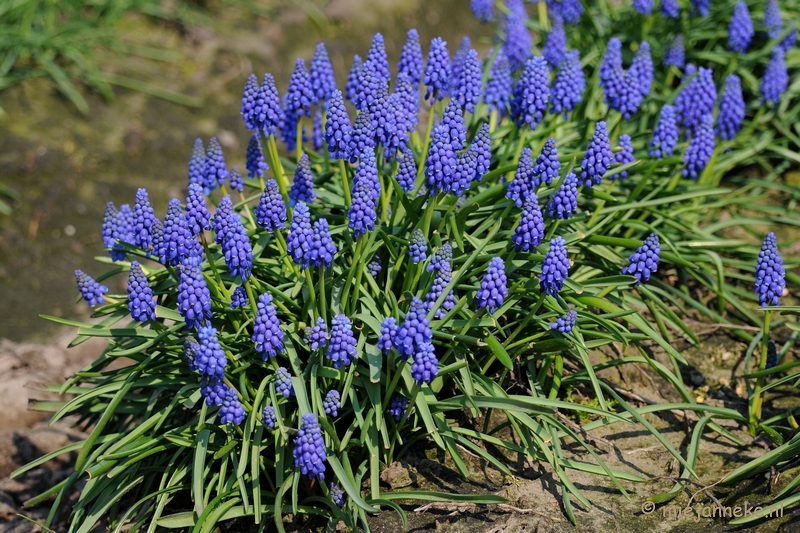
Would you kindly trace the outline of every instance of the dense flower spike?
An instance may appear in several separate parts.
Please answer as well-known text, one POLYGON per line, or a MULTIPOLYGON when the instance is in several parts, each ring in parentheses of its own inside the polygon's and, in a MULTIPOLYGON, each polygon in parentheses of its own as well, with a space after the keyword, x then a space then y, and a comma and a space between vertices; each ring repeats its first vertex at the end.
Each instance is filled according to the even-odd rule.
POLYGON ((374 278, 379 274, 382 269, 382 265, 381 261, 378 257, 374 257, 367 265, 366 268, 367 272, 374 278))
POLYGON ((201 327, 198 331, 198 340, 200 345, 195 362, 199 373, 204 377, 220 379, 224 378, 224 371, 227 365, 227 359, 219 343, 217 336, 217 330, 212 327, 201 327))
POLYGON ((744 55, 747 50, 754 34, 753 25, 746 3, 740 0, 736 3, 729 27, 728 47, 733 51, 744 55))
POLYGON ((427 88, 425 98, 427 100, 441 100, 447 95, 451 78, 450 59, 446 42, 438 37, 432 40, 424 72, 423 81, 427 88))
POLYGON ((270 429, 274 429, 277 424, 277 417, 275 407, 270 405, 265 407, 262 412, 261 423, 266 426, 270 429))
MULTIPOLYGON (((684 88, 675 99, 675 109, 681 124, 690 132, 700 126, 706 115, 712 113, 717 98, 717 94, 711 69, 700 67, 696 75, 684 88)), ((689 75, 688 69, 686 75, 689 75)))
POLYGON ((387 56, 383 37, 381 33, 376 33, 373 38, 371 46, 366 57, 366 61, 371 63, 375 74, 377 75, 378 79, 384 82, 388 82, 391 78, 387 56))
POLYGON ((279 126, 283 113, 280 100, 273 76, 269 73, 265 73, 258 95, 254 109, 254 125, 256 129, 267 135, 273 134, 279 126))
POLYGON ((789 52, 789 50, 795 47, 797 43, 798 37, 798 29, 794 28, 775 48, 782 50, 785 54, 789 52))
POLYGON ((680 14, 680 9, 678 0, 661 0, 661 11, 662 15, 666 18, 679 18, 680 14))
POLYGON ((324 481, 325 463, 327 459, 324 442, 318 420, 313 413, 308 413, 303 416, 295 441, 295 445, 293 453, 296 468, 303 474, 311 478, 317 477, 320 481, 324 481))
POLYGON ((464 36, 458 48, 455 53, 451 62, 451 74, 450 85, 451 95, 454 99, 457 94, 457 90, 468 52, 471 48, 471 41, 468 36, 464 36))
POLYGON ((161 221, 155 218, 151 229, 152 245, 152 254, 157 260, 164 256, 164 227, 161 221))
POLYGON ((328 392, 325 397, 323 401, 323 408, 326 414, 327 414, 334 418, 338 416, 338 410, 341 409, 341 398, 339 392, 334 389, 328 392))
POLYGON ((541 243, 544 236, 544 222, 541 210, 538 203, 538 197, 533 191, 526 195, 520 220, 512 237, 512 241, 515 245, 515 250, 528 252, 533 250, 541 243))
POLYGON ((646 41, 642 41, 631 65, 630 70, 631 75, 636 78, 639 91, 644 97, 649 94, 653 80, 654 74, 654 70, 649 43, 646 41))
POLYGON ((567 334, 571 333, 572 329, 577 323, 577 312, 574 310, 570 310, 555 321, 550 324, 550 329, 559 331, 559 332, 567 334))
POLYGON ((644 242, 629 258, 629 264, 622 269, 622 273, 634 276, 636 280, 633 285, 638 285, 645 281, 649 281, 652 273, 657 271, 660 258, 660 245, 658 233, 654 232, 647 237, 644 242))
POLYGON ((462 112, 458 105, 455 101, 451 100, 445 108, 440 124, 445 129, 450 140, 451 145, 454 151, 458 151, 462 149, 466 141, 466 127, 464 121, 462 112))
POLYGON ((427 265, 426 269, 429 273, 435 270, 451 270, 451 264, 453 256, 452 253, 452 248, 450 244, 444 244, 434 252, 431 262, 427 265))
POLYGON ((554 138, 549 138, 542 147, 541 153, 537 158, 535 166, 533 168, 533 176, 532 185, 534 189, 542 183, 546 183, 549 187, 552 183, 553 179, 558 177, 561 166, 558 156, 558 152, 554 138))
POLYGON ((384 355, 388 355, 394 344, 394 340, 397 333, 398 327, 396 324, 396 319, 393 317, 386 317, 382 323, 378 343, 378 348, 382 351, 384 355))
POLYGON ((361 155, 361 159, 355 175, 352 194, 352 202, 348 214, 348 227, 352 229, 356 238, 374 229, 377 218, 377 207, 380 194, 380 183, 374 153, 369 151, 361 155))
POLYGON ((654 132, 650 145, 649 155, 659 158, 667 157, 671 156, 673 150, 677 144, 679 134, 674 107, 666 103, 662 108, 658 124, 654 132))
POLYGON ((303 154, 298 163, 296 169, 292 186, 289 192, 290 204, 293 206, 299 202, 311 203, 316 197, 313 187, 314 186, 308 154, 303 154))
POLYGON ((334 503, 340 507, 343 507, 345 504, 345 498, 344 494, 342 490, 339 486, 332 482, 328 484, 331 497, 334 503))
POLYGON ((309 80, 314 97, 313 103, 318 103, 329 100, 336 87, 335 75, 331 64, 328 55, 324 42, 320 42, 316 45, 314 54, 310 65, 309 80))
MULTIPOLYGON (((508 111, 511 102, 512 88, 512 79, 511 66, 503 48, 500 48, 497 52, 491 67, 489 78, 487 82, 484 94, 484 101, 487 105, 490 112, 495 110, 500 116, 504 116, 508 111)), ((489 57, 491 58, 493 52, 490 52, 489 57)))
POLYGON ((184 352, 183 359, 188 365, 192 372, 197 372, 196 359, 199 354, 200 349, 200 345, 194 337, 186 337, 183 344, 184 352))
MULTIPOLYGON (((396 81, 395 89, 390 99, 390 104, 394 107, 395 115, 395 119, 398 129, 398 135, 402 137, 401 132, 405 132, 409 133, 415 131, 417 126, 419 106, 418 101, 418 86, 416 86, 408 79, 406 74, 401 73, 396 81)), ((401 151, 406 146, 401 146, 401 151)))
POLYGON ((291 374, 289 372, 285 367, 280 367, 276 370, 275 377, 275 385, 276 393, 286 397, 294 395, 294 391, 291 374))
POLYGON ((623 72, 614 91, 610 91, 606 93, 610 109, 617 109, 623 116, 623 118, 628 119, 638 110, 638 107, 642 100, 642 93, 639 88, 639 81, 636 76, 636 72, 632 70, 623 72))
POLYGON ((451 192, 460 197, 465 191, 469 190, 471 183, 476 178, 476 167, 477 161, 474 151, 469 149, 457 156, 455 173, 451 182, 451 192))
POLYGON ((225 181, 229 176, 221 146, 216 137, 212 137, 206 152, 205 165, 205 183, 210 189, 214 189, 216 184, 223 185, 225 181))
POLYGON ((287 250, 294 262, 304 269, 308 267, 308 259, 313 241, 313 230, 311 224, 309 208, 306 203, 300 203, 295 206, 292 220, 290 224, 287 240, 287 250))
MULTIPOLYGON (((153 227, 158 221, 155 216, 154 210, 150 203, 146 189, 141 188, 137 190, 136 198, 133 210, 133 242, 147 253, 147 257, 149 257, 153 247, 152 234, 153 227)), ((199 189, 202 191, 202 184, 199 189)))
POLYGON ((349 366, 353 360, 357 358, 358 353, 356 349, 357 341, 353 333, 351 322, 347 315, 339 314, 332 319, 331 332, 328 349, 326 353, 326 358, 333 361, 333 366, 338 369, 342 366, 349 366))
POLYGON ((230 308, 232 309, 243 308, 247 307, 249 303, 247 294, 244 286, 240 286, 235 288, 231 296, 231 301, 230 308))
POLYGON ((270 168, 264 159, 263 149, 258 134, 253 134, 253 135, 248 143, 246 154, 246 168, 248 171, 248 177, 253 178, 259 178, 264 176, 264 171, 270 168))
POLYGON ((411 259, 412 263, 417 264, 421 261, 425 261, 428 248, 424 235, 421 229, 415 229, 412 235, 408 250, 408 254, 411 259))
MULTIPOLYGON (((633 153, 633 148, 631 144, 631 137, 627 134, 622 134, 619 139, 619 146, 621 150, 615 153, 614 156, 615 162, 621 165, 633 162, 635 159, 633 153)), ((610 179, 623 178, 628 178, 628 171, 626 170, 618 174, 611 176, 610 179)))
POLYGON ((426 384, 430 384, 438 374, 438 360, 434 352, 434 347, 432 343, 427 342, 420 345, 414 354, 414 358, 411 369, 412 377, 417 381, 418 385, 426 384))
POLYGON ((390 401, 389 413, 397 423, 402 419, 403 415, 405 414, 409 404, 409 399, 399 394, 394 394, 390 401))
POLYGON ((221 424, 225 424, 232 423, 239 426, 243 421, 245 417, 245 412, 236 392, 233 388, 228 388, 223 399, 219 412, 221 424))
POLYGON ((217 378, 201 377, 200 392, 202 397, 204 397, 208 406, 216 405, 221 406, 229 389, 227 385, 221 380, 217 378))
MULTIPOLYGON (((297 139, 296 132, 299 120, 298 116, 294 111, 289 108, 288 99, 288 95, 284 94, 282 101, 281 115, 278 127, 280 131, 280 136, 286 147, 287 151, 291 152, 296 149, 297 139)), ((302 136, 302 141, 306 141, 306 136, 305 127, 303 127, 302 136)))
POLYGON ((323 147, 323 136, 322 113, 322 109, 318 108, 314 114, 313 118, 312 139, 312 146, 315 151, 321 152, 323 147))
POLYGON ((763 24, 768 30, 769 38, 773 39, 779 36, 783 29, 783 24, 778 0, 767 0, 764 10, 764 15, 763 24))
POLYGON ((474 180, 480 182, 489 169, 491 162, 491 149, 490 128, 488 123, 483 123, 474 138, 469 148, 470 152, 474 153, 475 157, 475 173, 474 180))
POLYGON ((511 105, 511 116, 520 126, 526 123, 533 129, 537 127, 547 109, 549 97, 549 73, 546 61, 542 57, 536 56, 527 61, 522 76, 515 85, 511 105))
POLYGON ((410 81, 415 89, 417 89, 422 78, 423 62, 423 56, 418 33, 416 29, 410 29, 407 33, 407 38, 403 46, 397 66, 398 70, 398 78, 403 77, 410 81))
MULTIPOLYGON (((560 5, 558 9, 553 9, 553 12, 559 13, 565 21, 574 25, 578 24, 583 13, 583 6, 579 0, 561 0, 560 5)), ((551 0, 547 3, 550 4, 555 5, 555 0, 551 0)))
POLYGON ((371 152, 376 145, 374 128, 368 112, 364 111, 359 113, 356 119, 352 130, 348 147, 349 159, 351 163, 355 163, 361 154, 371 152))
POLYGON ((401 188, 405 192, 412 192, 414 189, 414 183, 417 173, 417 168, 413 152, 407 147, 402 147, 398 159, 399 164, 396 179, 401 188))
POLYGON ((178 199, 174 199, 170 201, 164 222, 162 248, 159 260, 162 264, 169 266, 175 266, 188 256, 201 253, 200 244, 190 230, 189 223, 178 199))
POLYGON ((192 256, 177 267, 179 277, 177 302, 179 312, 184 319, 188 328, 199 326, 212 316, 211 307, 211 296, 201 269, 199 265, 200 259, 192 256))
POLYGON ((458 101, 458 105, 464 108, 471 113, 474 113, 481 96, 481 65, 476 50, 469 50, 466 57, 463 67, 458 79, 457 90, 453 97, 458 101))
POLYGON ((684 155, 684 159, 685 167, 682 173, 683 177, 689 177, 696 180, 704 170, 714 151, 715 147, 715 136, 713 124, 713 118, 711 114, 707 114, 703 119, 703 122, 695 130, 684 155))
POLYGON ((635 10, 641 14, 646 15, 652 14, 653 0, 633 0, 633 6, 635 10))
POLYGON ((785 272, 782 260, 778 248, 775 234, 771 232, 766 235, 757 259, 755 274, 755 291, 758 296, 760 306, 779 306, 781 297, 785 288, 785 272))
POLYGON ((191 235, 195 236, 199 234, 204 230, 210 230, 210 214, 207 207, 205 197, 202 186, 198 184, 190 184, 188 190, 188 196, 186 202, 186 218, 191 235))
POLYGON ((328 107, 324 134, 329 153, 331 159, 347 159, 348 155, 348 146, 350 142, 351 134, 351 123, 344 102, 341 91, 334 89, 327 104, 328 107))
POLYGON ((134 261, 131 264, 127 290, 128 294, 127 304, 134 321, 143 322, 150 320, 156 320, 156 313, 155 315, 156 304, 152 290, 149 285, 147 279, 138 262, 134 261))
POLYGON ((352 66, 346 80, 345 93, 344 92, 345 98, 354 103, 358 92, 359 86, 358 78, 363 65, 361 57, 355 54, 352 66))
POLYGON ((269 179, 266 183, 258 205, 255 211, 255 216, 257 224, 268 231, 273 232, 278 229, 284 229, 287 217, 286 206, 280 193, 278 185, 274 179, 269 179))
POLYGON ((398 329, 394 338, 394 346, 401 357, 404 362, 411 356, 415 354, 419 347, 426 343, 432 343, 432 332, 427 316, 426 307, 424 302, 415 296, 412 300, 409 310, 405 317, 404 321, 398 329))
POLYGON ((509 184, 506 194, 506 198, 514 200, 517 207, 521 207, 529 193, 534 191, 536 184, 534 177, 534 168, 531 150, 529 147, 525 147, 522 151, 515 175, 513 179, 509 184))
POLYGON ((284 333, 280 326, 280 321, 277 316, 277 312, 276 308, 272 303, 273 298, 271 294, 263 294, 258 297, 257 312, 253 329, 252 340, 255 345, 256 351, 262 355, 262 359, 265 361, 272 357, 277 357, 277 354, 284 352, 284 333))
POLYGON ((618 38, 614 37, 609 40, 604 57, 599 69, 599 79, 601 86, 607 89, 618 84, 617 78, 623 67, 622 60, 621 43, 618 38))
POLYGON ((607 132, 606 122, 601 121, 596 124, 595 133, 585 154, 581 164, 581 179, 584 185, 588 187, 595 185, 600 185, 603 176, 611 165, 613 156, 611 152, 610 141, 607 132))
POLYGON ((108 292, 108 288, 105 286, 100 284, 81 270, 75 270, 75 275, 77 282, 78 288, 84 300, 88 302, 91 307, 105 303, 103 296, 108 292))
POLYGON ((114 206, 113 202, 107 202, 102 225, 103 246, 110 251, 112 261, 120 261, 125 259, 126 255, 122 248, 116 241, 132 242, 136 239, 133 233, 133 228, 127 224, 125 218, 119 210, 114 206))
POLYGON ((252 253, 252 247, 246 230, 243 225, 239 214, 234 211, 228 214, 227 223, 227 229, 222 244, 222 250, 226 264, 232 277, 239 277, 244 283, 250 278, 253 260, 252 253))
POLYGON ((368 112, 374 129, 375 141, 383 146, 389 153, 392 157, 400 145, 397 135, 396 111, 390 102, 387 83, 382 81, 381 85, 375 94, 375 98, 368 107, 368 112))
POLYGON ((476 294, 476 304, 478 308, 487 308, 489 313, 493 314, 496 308, 501 307, 505 299, 508 295, 507 282, 507 277, 505 273, 505 266, 501 257, 493 257, 490 261, 486 272, 482 281, 479 289, 476 294))
POLYGON ((240 112, 245 123, 246 129, 251 130, 256 128, 255 121, 255 109, 257 102, 259 89, 258 80, 255 74, 250 74, 246 82, 242 99, 242 104, 240 108, 240 112))
POLYGON ((425 175, 429 191, 432 196, 440 192, 450 192, 452 184, 452 179, 454 175, 457 163, 455 150, 453 148, 450 139, 449 130, 445 124, 440 123, 434 130, 432 136, 425 166, 425 175))
POLYGON ((310 266, 320 267, 324 265, 326 268, 330 268, 337 250, 329 230, 328 222, 324 217, 314 222, 312 246, 309 255, 308 261, 310 266))
POLYGON ((665 66, 673 65, 679 68, 683 68, 685 64, 685 54, 683 36, 684 35, 679 33, 673 40, 670 47, 665 54, 663 62, 665 66))
POLYGON ((319 316, 315 325, 307 329, 307 341, 312 351, 327 346, 327 326, 324 319, 319 316))
MULTIPOLYGON (((452 272, 448 263, 447 268, 441 268, 436 271, 432 285, 426 295, 425 303, 427 312, 429 312, 433 309, 438 298, 443 292, 452 279, 452 272)), ((454 308, 455 304, 455 296, 452 290, 447 293, 440 308, 436 308, 434 314, 434 318, 444 318, 446 312, 454 308)))
POLYGON ((552 196, 548 204, 548 217, 553 218, 566 219, 571 217, 577 209, 577 201, 579 180, 574 171, 570 171, 559 190, 552 196))
POLYGON ((286 97, 286 108, 296 116, 311 116, 311 106, 315 99, 314 91, 309 78, 309 74, 305 66, 305 61, 301 58, 297 58, 294 69, 289 82, 286 97))
MULTIPOLYGON (((207 194, 210 192, 207 186, 205 175, 205 166, 206 154, 202 139, 198 138, 194 143, 188 166, 188 184, 195 183, 201 184, 205 188, 204 192, 207 194)), ((216 182, 214 180, 214 186, 216 186, 216 182)))
POLYGON ((551 69, 557 69, 565 57, 567 52, 566 45, 566 35, 563 22, 560 16, 556 15, 551 19, 552 27, 546 38, 545 43, 542 48, 542 54, 548 63, 551 69))
POLYGON ((733 139, 740 128, 745 116, 745 104, 742 92, 740 78, 734 74, 730 74, 726 80, 726 86, 721 98, 717 120, 717 130, 721 139, 726 140, 733 139))
POLYGON ((710 0, 691 0, 692 11, 692 15, 698 14, 704 17, 708 15, 710 0))
POLYGON ((564 118, 567 119, 569 114, 582 99, 582 95, 585 89, 585 78, 581 67, 580 56, 578 50, 571 50, 565 53, 564 59, 561 63, 554 82, 550 92, 550 103, 553 113, 559 114, 563 113, 564 118))
POLYGON ((488 22, 492 20, 494 15, 494 5, 493 0, 470 0, 471 9, 475 17, 482 22, 488 22))
POLYGON ((550 241, 550 247, 545 257, 542 267, 542 272, 540 278, 540 291, 548 295, 557 296, 560 291, 563 287, 565 279, 568 277, 568 273, 570 262, 568 258, 563 237, 558 236, 550 241))
POLYGON ((505 40, 503 46, 513 70, 521 68, 531 55, 532 42, 532 38, 527 28, 527 14, 523 4, 523 0, 505 0, 510 13, 505 16, 501 25, 505 35, 505 40))
POLYGON ((760 92, 762 96, 762 102, 767 101, 777 106, 783 93, 787 90, 789 78, 784 58, 784 51, 777 47, 773 52, 761 81, 760 92))

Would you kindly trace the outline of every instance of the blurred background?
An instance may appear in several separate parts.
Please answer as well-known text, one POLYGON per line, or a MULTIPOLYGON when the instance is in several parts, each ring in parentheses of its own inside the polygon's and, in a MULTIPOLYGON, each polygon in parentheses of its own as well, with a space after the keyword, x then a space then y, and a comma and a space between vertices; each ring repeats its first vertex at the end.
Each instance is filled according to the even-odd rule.
MULTIPOLYGON (((282 95, 297 57, 305 57, 308 66, 317 42, 324 40, 341 89, 356 53, 365 58, 375 32, 382 32, 391 65, 396 62, 408 29, 417 28, 425 55, 432 37, 442 36, 452 54, 465 34, 482 55, 491 46, 492 28, 474 19, 467 0, 273 0, 4 0, 0 5, 0 339, 42 343, 52 337, 60 327, 37 317, 41 313, 68 318, 86 318, 91 310, 78 297, 73 271, 80 268, 94 277, 106 270, 92 258, 103 255, 101 225, 106 202, 133 204, 137 187, 147 188, 157 216, 162 218, 171 197, 185 198, 188 161, 194 139, 215 136, 221 141, 228 166, 243 165, 249 135, 238 112, 247 75, 271 72, 282 95)), ((125 293, 124 278, 107 280, 111 293, 125 293)))

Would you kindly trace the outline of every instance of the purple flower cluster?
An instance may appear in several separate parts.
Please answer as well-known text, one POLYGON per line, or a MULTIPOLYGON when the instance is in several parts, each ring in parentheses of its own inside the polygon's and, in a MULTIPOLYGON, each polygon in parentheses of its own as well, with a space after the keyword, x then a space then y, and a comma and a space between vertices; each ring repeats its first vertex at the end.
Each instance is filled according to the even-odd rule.
POLYGON ((231 296, 230 309, 244 308, 248 306, 248 297, 245 288, 242 286, 240 286, 235 288, 231 296))
POLYGON ((237 393, 234 389, 227 387, 219 410, 220 420, 220 424, 225 424, 232 423, 239 426, 243 421, 245 417, 245 412, 237 393))
POLYGON ((780 299, 785 288, 785 269, 778 248, 775 234, 771 232, 766 235, 757 259, 755 274, 755 291, 759 299, 759 303, 762 307, 771 305, 776 306, 780 305, 780 299))
POLYGON ((752 21, 746 3, 740 0, 736 3, 729 28, 729 34, 728 43, 729 47, 732 51, 744 54, 747 50, 754 35, 754 31, 752 21))
POLYGON ((531 150, 528 146, 522 150, 518 165, 514 177, 507 187, 506 198, 514 200, 516 206, 521 207, 530 193, 535 192, 536 181, 534 178, 534 168, 531 150))
POLYGON ((536 56, 527 61, 522 75, 513 90, 513 99, 511 103, 511 116, 519 125, 528 124, 531 129, 536 129, 544 114, 547 109, 550 95, 549 84, 549 72, 545 58, 536 56))
POLYGON ((327 326, 323 318, 319 317, 315 325, 307 329, 307 341, 310 346, 311 350, 316 350, 326 346, 328 338, 327 335, 327 326))
POLYGON ((328 109, 324 135, 328 148, 329 154, 332 159, 347 159, 351 133, 351 126, 350 119, 347 113, 341 91, 334 89, 328 102, 328 109))
POLYGON ((654 232, 647 237, 644 242, 629 258, 629 264, 622 269, 622 273, 636 277, 636 281, 633 285, 638 285, 645 281, 649 281, 652 273, 657 271, 660 258, 660 244, 658 234, 654 232))
POLYGON ((343 365, 348 367, 358 354, 356 349, 357 341, 353 333, 351 322, 347 315, 339 314, 333 318, 332 323, 330 339, 326 357, 332 361, 334 368, 339 368, 343 365))
POLYGON ((313 181, 308 154, 303 154, 297 164, 292 186, 289 192, 289 196, 292 207, 299 202, 311 203, 316 197, 313 187, 313 181))
POLYGON ((515 250, 528 252, 534 250, 541 242, 544 237, 544 222, 541 210, 538 203, 538 196, 533 192, 529 192, 525 198, 523 209, 519 222, 512 237, 512 241, 515 245, 515 250))
POLYGON ((556 77, 550 92, 550 103, 553 113, 559 114, 563 113, 564 118, 567 119, 569 114, 582 99, 582 95, 585 89, 585 78, 581 67, 579 51, 574 49, 566 52, 564 59, 560 64, 556 77))
POLYGON ((417 297, 413 297, 410 307, 401 326, 398 328, 394 338, 394 346, 404 362, 411 356, 415 355, 422 345, 432 343, 432 331, 430 327, 430 323, 427 318, 427 313, 425 303, 417 297))
POLYGON ((340 395, 338 391, 332 388, 326 395, 323 401, 323 408, 326 414, 327 414, 334 418, 338 416, 338 410, 341 409, 341 399, 340 395))
POLYGON ((105 286, 100 284, 81 270, 75 270, 75 275, 78 287, 82 297, 88 302, 91 307, 104 303, 103 295, 108 292, 108 288, 105 286))
POLYGON ((432 40, 426 65, 424 71, 423 81, 427 88, 425 99, 431 99, 442 100, 448 93, 450 83, 451 75, 450 57, 447 49, 447 43, 438 37, 432 40))
POLYGON ((153 241, 152 234, 154 226, 159 222, 150 203, 146 189, 142 188, 137 190, 136 198, 133 210, 133 242, 147 253, 148 258, 153 250, 153 241))
POLYGON ((190 183, 188 189, 188 194, 186 202, 186 217, 191 235, 196 236, 204 230, 211 230, 210 219, 210 214, 208 210, 202 186, 196 183, 190 183))
POLYGON ((398 330, 398 326, 396 324, 396 319, 393 317, 386 317, 382 323, 378 343, 378 348, 382 351, 384 355, 388 355, 394 344, 394 340, 398 330))
POLYGON ((584 155, 581 165, 581 177, 585 186, 590 187, 601 184, 603 176, 611 165, 613 157, 606 125, 605 121, 601 121, 596 123, 596 129, 589 146, 584 155))
POLYGON ((672 65, 682 69, 685 64, 685 54, 683 36, 684 35, 679 33, 673 40, 670 47, 666 53, 663 61, 666 66, 672 65))
POLYGON ((684 154, 684 159, 685 167, 682 173, 683 177, 689 177, 696 180, 705 168, 713 153, 715 148, 715 136, 713 124, 713 118, 710 114, 706 114, 700 126, 696 128, 687 148, 684 154))
MULTIPOLYGON (((633 150, 631 143, 631 137, 627 134, 622 134, 619 139, 619 147, 621 150, 615 153, 615 162, 620 165, 624 165, 635 161, 633 150)), ((611 179, 616 179, 617 177, 624 178, 628 178, 628 172, 626 170, 609 178, 611 179)))
POLYGON ((139 263, 134 260, 131 264, 128 282, 128 297, 127 302, 133 320, 140 322, 144 322, 150 320, 156 320, 156 302, 153 295, 153 292, 139 263))
POLYGON ((336 88, 336 84, 335 77, 324 42, 321 42, 316 45, 314 54, 310 65, 309 80, 314 97, 314 103, 318 103, 322 101, 328 101, 336 88))
POLYGON ((188 328, 193 328, 200 325, 212 316, 211 307, 211 297, 200 264, 199 257, 189 257, 177 267, 179 281, 178 286, 178 311, 184 319, 188 328))
POLYGON ((416 380, 419 385, 425 383, 430 384, 438 374, 438 359, 435 354, 433 344, 429 342, 425 342, 420 345, 414 355, 414 359, 411 368, 412 378, 416 380))
POLYGON ((410 81, 415 89, 417 89, 422 78, 423 62, 423 56, 418 33, 416 29, 410 29, 407 33, 407 37, 404 43, 397 66, 398 70, 398 78, 405 78, 410 81))
POLYGON ((490 261, 486 272, 482 281, 479 289, 476 294, 476 303, 478 308, 487 308, 490 314, 494 313, 495 309, 501 306, 508 295, 507 280, 504 263, 501 257, 493 257, 490 261))
POLYGON ((316 98, 305 63, 304 59, 298 58, 295 63, 295 66, 290 79, 286 95, 285 110, 297 117, 306 116, 311 116, 311 107, 316 98))
MULTIPOLYGON (((512 88, 512 77, 511 66, 503 48, 498 49, 491 67, 489 76, 484 93, 484 101, 487 105, 490 112, 495 111, 502 117, 507 113, 511 102, 512 88)), ((493 56, 491 51, 489 57, 493 56)))
POLYGON ((285 367, 280 367, 276 370, 275 377, 275 385, 276 393, 286 397, 293 396, 294 391, 291 374, 289 372, 285 367))
POLYGON ((319 423, 316 417, 313 413, 306 413, 303 417, 295 441, 295 446, 293 452, 295 465, 303 474, 312 478, 317 477, 320 481, 324 480, 326 456, 325 445, 319 423))
POLYGON ((262 358, 265 362, 269 357, 277 357, 277 353, 283 353, 284 349, 284 333, 280 326, 280 321, 277 316, 277 311, 275 307, 272 303, 273 298, 271 294, 263 294, 259 296, 257 307, 257 312, 253 329, 252 340, 254 344, 257 352, 262 354, 262 358))
POLYGON ((266 426, 270 429, 274 429, 277 424, 277 417, 275 408, 272 406, 267 406, 263 408, 262 414, 261 423, 266 426))
POLYGON ((649 155, 659 158, 667 157, 671 156, 673 150, 677 144, 679 135, 679 130, 675 113, 674 107, 666 103, 662 108, 658 124, 654 132, 650 145, 649 155))
POLYGON ((556 15, 551 20, 552 25, 551 30, 547 35, 545 42, 542 48, 542 55, 552 69, 557 69, 565 57, 567 52, 566 47, 566 35, 563 22, 560 16, 556 15))
POLYGON ((393 419, 397 422, 401 420, 407 409, 409 404, 409 399, 399 394, 394 394, 390 401, 389 412, 393 419))
POLYGON ((221 380, 224 376, 224 371, 227 365, 227 359, 219 343, 217 336, 217 330, 212 327, 200 327, 198 331, 199 349, 196 357, 194 363, 198 371, 201 375, 210 379, 221 380))
POLYGON ((560 188, 551 198, 548 204, 548 217, 553 218, 566 219, 571 217, 577 209, 578 186, 579 182, 578 178, 574 171, 570 171, 565 178, 560 188))
POLYGON ((540 291, 548 295, 557 296, 562 288, 567 277, 570 264, 565 246, 565 242, 563 238, 559 236, 550 241, 550 247, 545 257, 542 267, 542 272, 540 278, 540 291))
POLYGON ((773 52, 761 81, 760 92, 762 96, 762 102, 770 102, 777 107, 783 93, 787 90, 789 78, 784 58, 784 51, 780 48, 776 48, 773 52))
POLYGON ((543 183, 550 187, 554 179, 558 177, 561 166, 558 156, 558 152, 554 138, 549 138, 544 144, 533 168, 532 188, 536 188, 543 183))
POLYGON ((255 210, 255 217, 258 225, 268 231, 272 232, 285 227, 285 222, 287 218, 286 206, 279 190, 277 182, 273 179, 269 179, 265 184, 265 188, 260 198, 259 203, 255 210))
POLYGON ((570 310, 555 321, 550 324, 550 329, 559 331, 559 332, 567 334, 571 333, 572 329, 577 323, 577 312, 574 310, 570 310))
POLYGON ((720 102, 717 120, 717 130, 721 139, 726 140, 733 139, 741 127, 745 114, 745 104, 742 91, 740 78, 736 74, 731 74, 727 77, 725 87, 720 102))
POLYGON ((206 153, 204 169, 205 173, 205 183, 210 189, 214 189, 216 185, 223 185, 225 180, 229 178, 229 174, 221 146, 216 137, 211 137, 206 153))
MULTIPOLYGON (((675 99, 675 109, 680 122, 689 133, 700 126, 705 116, 712 113, 717 97, 716 87, 714 83, 712 70, 700 66, 695 77, 691 79, 675 99)), ((686 75, 689 76, 688 68, 686 75)))

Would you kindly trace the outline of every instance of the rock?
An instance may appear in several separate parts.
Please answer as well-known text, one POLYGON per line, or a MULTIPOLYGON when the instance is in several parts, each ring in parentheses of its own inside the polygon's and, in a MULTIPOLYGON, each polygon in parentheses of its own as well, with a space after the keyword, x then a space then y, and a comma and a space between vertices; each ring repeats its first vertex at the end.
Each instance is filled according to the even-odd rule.
POLYGON ((7 521, 15 517, 17 513, 16 505, 12 498, 5 493, 0 491, 0 522, 7 521))
POLYGON ((416 483, 417 477, 415 473, 411 471, 409 465, 404 461, 395 461, 380 473, 380 481, 388 485, 389 485, 392 490, 407 487, 416 483))

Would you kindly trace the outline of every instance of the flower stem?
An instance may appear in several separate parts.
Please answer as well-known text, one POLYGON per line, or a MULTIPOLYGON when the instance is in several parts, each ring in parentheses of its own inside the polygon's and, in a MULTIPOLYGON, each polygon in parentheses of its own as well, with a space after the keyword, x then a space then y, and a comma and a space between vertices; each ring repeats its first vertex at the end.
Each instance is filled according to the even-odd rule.
POLYGON ((315 321, 318 314, 316 307, 316 294, 314 286, 310 268, 306 268, 304 272, 305 273, 306 283, 309 289, 310 295, 310 301, 313 317, 315 321))
MULTIPOLYGON (((763 399, 761 392, 764 382, 764 376, 758 376, 755 387, 751 398, 748 428, 751 435, 755 437, 757 428, 761 418, 761 414, 763 399)), ((761 355, 758 369, 763 372, 766 368, 771 316, 771 311, 765 311, 765 315, 762 333, 761 344, 761 355)))
POLYGON ((256 301, 252 287, 249 278, 244 284, 245 289, 247 294, 251 309, 252 314, 253 312, 253 317, 257 317, 258 313, 258 309, 256 301))
POLYGON ((339 162, 339 167, 341 175, 343 188, 343 192, 345 201, 345 209, 349 209, 352 202, 349 180, 345 163, 344 159, 340 157, 339 162))
POLYGON ((325 283, 325 268, 323 264, 318 267, 319 278, 320 310, 320 314, 327 324, 327 303, 325 283))
POLYGON ((285 203, 289 202, 285 174, 279 157, 276 140, 273 133, 270 133, 268 139, 267 153, 270 160, 269 163, 271 167, 280 191, 285 203))
POLYGON ((303 117, 302 115, 298 117, 296 132, 296 160, 298 164, 303 154, 302 140, 303 132, 303 117))

